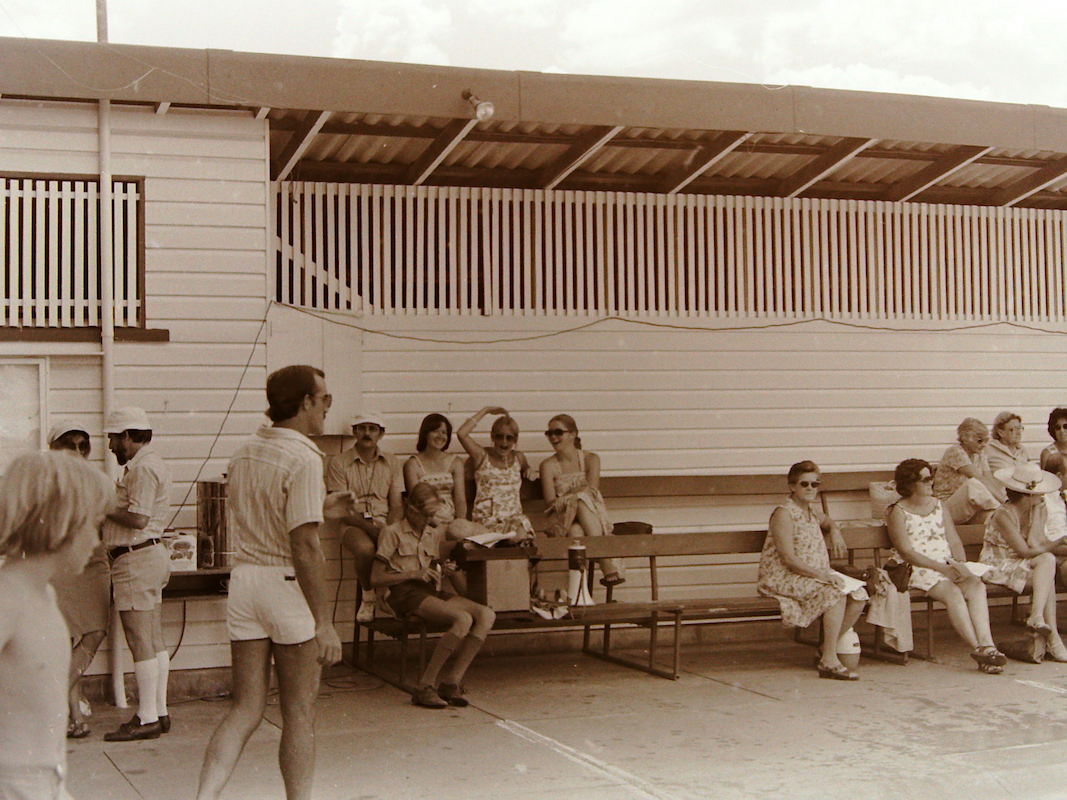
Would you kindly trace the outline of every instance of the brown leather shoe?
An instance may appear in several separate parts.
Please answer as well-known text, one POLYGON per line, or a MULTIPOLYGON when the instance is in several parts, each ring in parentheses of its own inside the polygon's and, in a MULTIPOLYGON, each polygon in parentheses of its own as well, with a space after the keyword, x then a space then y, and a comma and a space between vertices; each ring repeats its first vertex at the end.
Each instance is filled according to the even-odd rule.
POLYGON ((412 704, 428 708, 439 709, 448 707, 448 702, 442 699, 434 687, 429 685, 418 688, 413 694, 411 700, 412 704))
POLYGON ((447 683, 441 683, 437 689, 439 696, 449 704, 458 707, 465 707, 469 706, 469 699, 465 696, 463 687, 455 684, 447 683))
POLYGON ((165 715, 160 715, 158 719, 161 727, 161 733, 165 734, 170 732, 171 728, 171 720, 169 714, 165 715))
POLYGON ((141 725, 139 717, 135 715, 131 720, 120 725, 119 728, 104 735, 104 741, 128 741, 154 739, 159 738, 162 732, 162 724, 157 721, 141 725))

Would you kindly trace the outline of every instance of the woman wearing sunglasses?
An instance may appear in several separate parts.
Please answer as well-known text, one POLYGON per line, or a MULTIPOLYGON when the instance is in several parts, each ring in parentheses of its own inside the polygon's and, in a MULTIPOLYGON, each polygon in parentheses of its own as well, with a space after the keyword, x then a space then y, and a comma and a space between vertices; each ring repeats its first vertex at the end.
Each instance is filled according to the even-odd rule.
POLYGON ((525 539, 533 536, 533 529, 529 520, 522 512, 520 492, 523 478, 529 474, 529 466, 525 455, 516 449, 519 433, 518 425, 503 407, 484 407, 464 422, 456 432, 457 437, 470 458, 475 484, 475 494, 471 512, 472 521, 483 525, 491 532, 510 534, 516 539, 525 539), (491 428, 491 446, 485 449, 470 436, 478 424, 487 415, 498 415, 491 428))
POLYGON ((858 674, 843 665, 836 654, 839 635, 851 628, 859 618, 866 600, 866 591, 860 590, 848 595, 843 593, 841 579, 830 567, 830 554, 837 558, 846 556, 845 544, 835 523, 816 506, 821 477, 817 465, 807 460, 792 465, 787 476, 790 494, 785 503, 773 511, 759 565, 758 590, 760 594, 776 599, 780 605, 783 625, 805 628, 822 617, 822 639, 817 669, 820 678, 843 680, 858 680, 858 674))
MULTIPOLYGON (((578 537, 609 535, 612 530, 605 503, 599 488, 600 460, 597 454, 582 450, 581 441, 575 421, 568 414, 559 414, 550 419, 545 434, 555 453, 540 463, 540 476, 549 522, 548 535, 578 537)), ((614 586, 624 582, 620 567, 612 558, 599 559, 603 576, 600 581, 603 586, 614 586)))
POLYGON ((942 501, 955 524, 979 524, 984 522, 1003 498, 1003 489, 993 477, 986 449, 989 439, 989 432, 984 423, 974 417, 967 417, 957 427, 957 442, 946 449, 940 460, 933 482, 933 495, 942 501))
POLYGON ((985 584, 967 567, 965 552, 946 507, 933 493, 933 470, 929 463, 920 459, 906 459, 896 466, 894 477, 896 488, 902 499, 891 506, 887 521, 888 532, 897 558, 913 565, 908 587, 924 592, 946 606, 951 624, 972 650, 970 655, 981 671, 991 674, 1001 673, 1007 658, 995 646, 990 630, 985 584))
POLYGON ((1057 454, 1067 462, 1067 408, 1058 407, 1053 409, 1050 413, 1047 425, 1047 430, 1053 441, 1040 452, 1040 468, 1048 471, 1048 460, 1053 454, 1057 454))

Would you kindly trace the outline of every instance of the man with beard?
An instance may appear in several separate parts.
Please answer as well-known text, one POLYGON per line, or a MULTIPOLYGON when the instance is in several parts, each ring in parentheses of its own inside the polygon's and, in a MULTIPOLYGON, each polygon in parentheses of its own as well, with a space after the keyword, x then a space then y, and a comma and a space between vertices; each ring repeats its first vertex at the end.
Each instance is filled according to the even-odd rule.
POLYGON ((161 615, 163 589, 169 579, 170 569, 169 555, 161 540, 169 516, 171 479, 167 467, 152 445, 152 430, 146 412, 141 408, 130 406, 118 409, 109 415, 104 427, 109 448, 124 471, 117 483, 117 507, 107 515, 102 531, 102 537, 109 559, 114 600, 134 661, 134 673, 138 691, 138 713, 104 737, 108 741, 125 741, 157 738, 171 729, 166 700, 169 671, 169 656, 163 640, 161 615))
POLYGON ((380 451, 378 444, 385 431, 383 419, 377 412, 366 411, 356 415, 352 423, 352 431, 356 439, 355 445, 331 459, 326 470, 326 487, 329 492, 350 491, 356 495, 357 509, 355 513, 340 520, 340 538, 342 546, 354 556, 358 580, 362 589, 362 600, 356 615, 359 622, 369 622, 375 618, 376 596, 370 585, 371 570, 375 559, 379 532, 386 524, 398 521, 402 517, 403 474, 401 465, 390 456, 380 451))

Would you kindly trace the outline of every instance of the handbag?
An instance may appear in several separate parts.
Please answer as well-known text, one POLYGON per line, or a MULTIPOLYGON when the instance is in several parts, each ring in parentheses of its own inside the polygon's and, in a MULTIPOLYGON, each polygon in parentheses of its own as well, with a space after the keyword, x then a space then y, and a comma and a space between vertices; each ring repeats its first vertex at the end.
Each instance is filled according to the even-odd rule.
POLYGON ((898 592, 904 593, 908 591, 913 568, 912 564, 908 562, 891 560, 886 562, 883 567, 890 580, 894 585, 898 592))

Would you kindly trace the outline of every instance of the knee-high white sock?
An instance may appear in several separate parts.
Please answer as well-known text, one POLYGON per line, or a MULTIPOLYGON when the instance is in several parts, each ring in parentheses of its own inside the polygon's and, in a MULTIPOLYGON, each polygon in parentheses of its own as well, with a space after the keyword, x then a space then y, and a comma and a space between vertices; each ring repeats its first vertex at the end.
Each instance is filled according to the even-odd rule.
POLYGON ((157 701, 159 670, 159 664, 156 658, 134 662, 134 672, 138 687, 139 707, 138 714, 141 724, 146 724, 158 721, 157 701))
POLYGON ((170 663, 169 654, 167 650, 162 650, 156 654, 156 659, 158 666, 157 712, 159 716, 163 716, 168 715, 167 698, 170 663))

